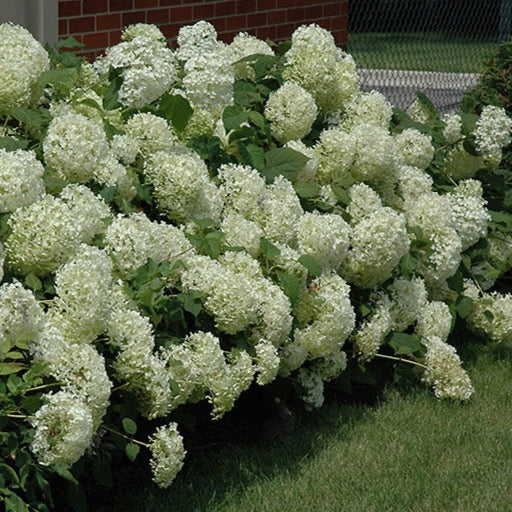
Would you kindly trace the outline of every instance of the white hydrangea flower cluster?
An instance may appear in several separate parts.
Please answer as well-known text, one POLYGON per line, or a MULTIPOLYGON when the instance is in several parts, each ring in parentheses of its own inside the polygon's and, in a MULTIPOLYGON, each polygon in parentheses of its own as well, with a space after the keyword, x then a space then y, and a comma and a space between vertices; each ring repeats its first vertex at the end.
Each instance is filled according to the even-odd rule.
POLYGON ((432 141, 432 137, 413 128, 409 128, 404 130, 395 136, 395 141, 404 165, 418 168, 424 170, 429 166, 433 158, 435 150, 432 141))
POLYGON ((47 134, 43 142, 43 149, 46 163, 57 171, 58 175, 68 182, 85 183, 91 180, 96 169, 107 156, 109 149, 105 133, 101 125, 80 113, 70 112, 54 117, 49 125, 47 134))
POLYGON ((325 273, 313 281, 311 286, 315 293, 316 298, 320 303, 316 308, 315 314, 312 322, 304 328, 297 328, 294 332, 295 342, 305 348, 312 358, 324 357, 340 349, 355 325, 355 314, 350 299, 350 288, 343 278, 334 273, 325 273))
POLYGON ((453 193, 449 195, 450 204, 453 218, 454 226, 461 240, 461 249, 464 251, 486 235, 488 224, 491 218, 486 208, 486 200, 482 198, 483 191, 482 186, 480 181, 470 179, 461 181, 454 189, 453 193))
POLYGON ((101 74, 106 74, 112 68, 120 72, 123 80, 119 92, 119 102, 125 106, 135 108, 145 107, 159 98, 173 85, 177 78, 177 66, 175 54, 167 47, 164 34, 158 34, 155 26, 142 24, 127 28, 127 35, 122 37, 123 41, 107 50, 104 57, 97 59, 94 64, 97 71, 101 74))
POLYGON ((176 55, 180 60, 185 61, 202 54, 215 52, 218 48, 219 44, 217 40, 217 33, 214 26, 210 23, 202 20, 194 24, 181 27, 179 31, 177 39, 178 47, 176 55))
POLYGON ((119 347, 119 352, 113 366, 117 377, 121 382, 125 382, 137 398, 143 415, 150 419, 166 416, 170 410, 172 402, 172 393, 165 361, 158 354, 154 353, 155 344, 152 326, 149 319, 134 310, 121 309, 112 311, 109 321, 109 336, 113 344, 119 347))
POLYGON ((31 291, 26 289, 19 282, 15 281, 12 283, 5 283, 0 286, 0 331, 3 340, 12 342, 21 341, 29 342, 36 338, 45 323, 43 310, 42 310, 31 291))
POLYGON ((360 183, 352 186, 349 190, 350 203, 347 207, 347 211, 350 216, 352 225, 354 225, 373 214, 383 207, 381 198, 376 191, 366 184, 360 183))
POLYGON ((226 243, 233 247, 243 247, 253 257, 257 257, 260 251, 260 241, 263 236, 263 231, 257 223, 246 219, 241 215, 237 213, 228 213, 223 219, 221 223, 221 229, 224 235, 226 243))
POLYGON ((462 137, 462 120, 460 114, 452 112, 444 115, 442 120, 445 124, 443 131, 443 134, 448 144, 454 144, 460 141, 462 137))
POLYGON ((337 270, 346 255, 349 245, 350 231, 350 227, 339 214, 321 214, 317 212, 306 212, 299 220, 297 230, 298 248, 300 252, 314 257, 321 264, 323 271, 337 270))
POLYGON ((326 183, 333 182, 345 184, 352 184, 353 180, 350 169, 354 161, 355 153, 355 144, 353 138, 346 132, 338 127, 322 131, 315 147, 315 154, 318 160, 318 179, 320 183, 326 183))
POLYGON ((46 364, 46 373, 62 383, 62 388, 67 393, 76 396, 83 404, 89 408, 93 423, 93 430, 97 431, 108 408, 112 387, 112 383, 107 374, 105 360, 98 352, 92 344, 78 343, 74 339, 70 339, 61 329, 55 319, 48 315, 44 326, 38 334, 30 348, 35 360, 46 364))
POLYGON ((474 390, 468 375, 462 367, 460 359, 454 347, 442 341, 440 337, 433 335, 422 339, 422 341, 427 350, 425 361, 427 367, 422 378, 429 385, 433 386, 436 397, 441 398, 446 398, 458 400, 467 400, 473 394, 474 390))
POLYGON ((183 444, 183 440, 178 431, 176 423, 171 423, 165 426, 158 427, 156 432, 149 438, 151 455, 150 464, 153 474, 153 480, 160 488, 167 488, 172 482, 179 471, 181 470, 186 452, 183 444))
POLYGON ((11 232, 5 243, 7 266, 13 271, 20 274, 27 274, 32 273, 38 276, 46 275, 56 270, 62 264, 66 262, 84 240, 81 240, 81 234, 79 226, 75 222, 71 210, 65 202, 47 194, 40 200, 28 206, 17 209, 9 219, 9 225, 11 232))
POLYGON ((283 76, 286 80, 292 80, 300 85, 313 96, 318 107, 321 111, 327 113, 344 109, 344 104, 358 91, 358 78, 353 59, 336 46, 333 36, 327 31, 316 24, 298 27, 292 35, 292 46, 285 56, 286 64, 283 76))
POLYGON ((4 149, 0 149, 0 178, 2 185, 0 191, 0 213, 11 212, 20 207, 27 206, 41 199, 45 193, 45 189, 43 180, 44 168, 42 164, 37 160, 34 151, 17 150, 10 153, 4 149))
POLYGON ((364 288, 370 288, 388 279, 391 275, 392 270, 397 266, 401 259, 409 250, 410 243, 406 227, 406 220, 404 215, 388 207, 381 207, 365 217, 352 227, 350 241, 351 245, 346 257, 342 263, 342 273, 348 281, 364 288))
POLYGON ((407 279, 400 277, 394 281, 392 285, 390 311, 394 330, 403 331, 415 322, 419 314, 426 304, 428 296, 424 281, 419 277, 411 279, 407 279))
POLYGON ((473 299, 473 305, 470 316, 468 318, 468 326, 476 332, 497 342, 508 341, 512 339, 512 296, 509 294, 503 294, 496 292, 486 292, 482 294, 477 290, 469 291, 465 289, 465 295, 473 299))
POLYGON ((392 106, 385 96, 381 93, 375 90, 368 92, 361 92, 353 96, 345 105, 345 117, 342 123, 345 130, 349 131, 351 127, 357 124, 373 124, 381 128, 388 129, 392 115, 392 106))
POLYGON ((126 134, 126 138, 123 144, 128 147, 128 160, 135 160, 136 155, 139 151, 144 155, 148 155, 160 151, 169 151, 177 144, 178 140, 172 129, 165 119, 148 112, 142 112, 136 114, 129 118, 124 127, 126 134))
POLYGON ((292 81, 286 81, 280 88, 270 94, 269 98, 265 105, 264 114, 266 118, 271 124, 272 135, 280 142, 284 144, 289 141, 301 139, 309 133, 316 118, 318 111, 313 96, 299 85, 292 81))
POLYGON ((277 376, 280 364, 280 360, 278 355, 277 348, 269 341, 262 339, 256 344, 255 349, 256 371, 258 375, 256 381, 260 385, 265 385, 273 381, 277 376))
POLYGON ((30 447, 41 465, 59 464, 69 466, 78 461, 90 444, 94 432, 93 421, 90 410, 81 400, 74 395, 65 391, 46 395, 47 402, 37 411, 30 421, 35 430, 34 438, 30 447))
POLYGON ((49 314, 57 319, 63 333, 75 342, 84 343, 90 343, 96 339, 99 334, 104 333, 107 329, 111 305, 111 289, 113 285, 112 268, 112 261, 104 251, 91 246, 82 245, 78 250, 75 256, 58 269, 55 279, 55 284, 57 295, 51 304, 49 314))
POLYGON ((194 218, 211 218, 218 221, 223 206, 220 192, 210 181, 207 166, 201 158, 192 154, 171 154, 161 151, 152 155, 150 159, 146 161, 144 170, 153 188, 155 197, 160 210, 171 219, 182 223, 194 218))
POLYGON ((364 320, 353 335, 351 339, 354 344, 358 357, 363 360, 368 360, 375 356, 386 337, 391 331, 393 327, 393 320, 389 298, 385 295, 381 295, 378 299, 370 316, 364 320))
POLYGON ((473 133, 478 150, 481 152, 484 158, 491 166, 495 167, 500 163, 502 156, 502 148, 511 142, 512 119, 508 117, 504 108, 488 105, 483 108, 480 117, 476 123, 476 127, 473 133))
POLYGON ((448 305, 446 303, 439 301, 427 301, 422 306, 417 315, 416 332, 423 338, 429 338, 433 336, 438 337, 441 341, 446 342, 451 331, 453 322, 453 318, 448 305))
POLYGON ((50 61, 47 53, 40 43, 23 27, 10 23, 1 23, 0 28, 0 111, 3 115, 14 107, 28 107, 37 97, 36 84, 41 74, 49 69, 50 61))

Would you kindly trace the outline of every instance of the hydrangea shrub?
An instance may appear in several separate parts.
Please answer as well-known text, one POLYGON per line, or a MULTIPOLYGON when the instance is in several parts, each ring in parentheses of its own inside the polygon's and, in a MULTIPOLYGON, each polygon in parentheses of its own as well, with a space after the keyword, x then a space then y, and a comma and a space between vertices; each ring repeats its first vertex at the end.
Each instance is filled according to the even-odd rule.
POLYGON ((127 27, 120 42, 91 64, 53 48, 49 55, 26 31, 12 24, 0 24, 2 123, 0 142, 0 227, 2 282, 0 286, 0 400, 3 480, 0 492, 8 510, 22 510, 24 499, 45 511, 52 507, 48 481, 53 471, 73 482, 72 468, 82 457, 94 457, 106 439, 114 439, 132 461, 147 447, 155 483, 166 488, 183 466, 186 444, 178 421, 180 406, 208 401, 214 421, 229 412, 245 389, 287 379, 310 410, 323 405, 325 383, 338 379, 350 365, 363 365, 377 358, 414 367, 416 380, 428 384, 439 398, 468 400, 474 390, 450 339, 454 324, 467 320, 468 328, 497 342, 512 338, 511 297, 491 287, 512 266, 511 215, 488 208, 489 181, 500 175, 501 149, 509 143, 512 122, 501 108, 485 107, 480 115, 461 113, 441 117, 421 94, 409 115, 393 108, 382 94, 361 92, 353 59, 336 46, 330 33, 315 25, 299 27, 289 43, 274 46, 242 33, 228 45, 219 41, 209 22, 181 28, 176 49, 169 48, 157 27, 141 24, 127 27), (147 439, 139 437, 140 424, 153 431, 147 439), (21 480, 30 476, 36 483, 27 491, 21 480))

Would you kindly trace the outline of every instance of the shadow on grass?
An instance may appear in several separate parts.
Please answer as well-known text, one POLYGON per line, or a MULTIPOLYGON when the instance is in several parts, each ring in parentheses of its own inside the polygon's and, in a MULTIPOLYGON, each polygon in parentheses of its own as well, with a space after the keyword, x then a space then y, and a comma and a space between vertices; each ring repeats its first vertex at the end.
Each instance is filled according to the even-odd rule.
MULTIPOLYGON (((257 419, 269 417, 260 409, 270 407, 266 398, 254 397, 249 393, 233 413, 229 414, 224 420, 211 424, 210 430, 201 429, 191 437, 184 433, 188 452, 185 465, 169 489, 161 490, 151 483, 147 461, 143 461, 127 470, 107 499, 98 494, 96 503, 91 496, 91 502, 99 512, 170 512, 174 511, 185 512, 199 511, 216 512, 223 510, 227 503, 233 504, 243 495, 247 488, 283 475, 298 476, 305 465, 328 445, 333 438, 350 443, 354 430, 373 419, 376 411, 386 399, 386 393, 372 397, 371 405, 339 402, 331 392, 329 403, 322 408, 307 414, 292 406, 297 421, 293 433, 270 439, 257 434, 263 424, 257 419)), ((470 371, 487 366, 512 360, 512 350, 511 346, 485 343, 480 340, 471 341, 466 337, 459 338, 465 342, 457 348, 465 365, 470 371)), ((407 399, 418 394, 418 388, 393 388, 393 392, 407 399)))

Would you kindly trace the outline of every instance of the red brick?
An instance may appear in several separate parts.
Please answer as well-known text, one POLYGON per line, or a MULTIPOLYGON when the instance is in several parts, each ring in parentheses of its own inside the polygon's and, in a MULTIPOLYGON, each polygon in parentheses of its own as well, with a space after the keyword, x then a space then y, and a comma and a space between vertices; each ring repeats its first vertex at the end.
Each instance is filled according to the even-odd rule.
POLYGON ((214 13, 216 17, 218 17, 230 15, 235 14, 235 6, 233 1, 227 1, 223 2, 215 2, 214 7, 214 13))
POLYGON ((109 31, 109 46, 114 46, 114 45, 119 43, 121 39, 121 37, 122 31, 120 30, 109 31))
POLYGON ((218 34, 226 31, 226 20, 225 16, 220 18, 215 18, 214 20, 210 20, 210 23, 214 24, 215 27, 218 34))
POLYGON ((269 39, 270 40, 275 40, 277 36, 277 34, 276 27, 261 27, 256 29, 256 36, 261 39, 265 40, 269 39))
POLYGON ((114 14, 110 14, 100 15, 96 16, 96 30, 107 30, 117 28, 122 28, 121 18, 121 14, 116 13, 114 14))
POLYGON ((199 4, 193 6, 193 15, 195 20, 198 20, 210 18, 215 15, 215 11, 214 4, 211 3, 207 4, 199 4))
POLYGON ((59 36, 67 35, 69 33, 68 28, 68 20, 66 19, 59 19, 59 36))
POLYGON ((340 2, 334 2, 336 3, 325 4, 324 7, 324 15, 327 16, 337 16, 341 14, 342 3, 340 2))
POLYGON ((183 6, 170 9, 170 14, 169 18, 171 22, 176 22, 189 21, 193 19, 192 12, 192 6, 183 6))
POLYGON ((226 29, 229 30, 236 30, 240 31, 245 29, 247 26, 247 17, 244 15, 237 15, 235 16, 231 16, 226 18, 226 29))
POLYGON ((160 0, 160 6, 176 6, 183 3, 181 0, 160 0))
POLYGON ((73 1, 59 1, 58 8, 58 14, 60 18, 64 17, 73 16, 77 16, 81 14, 81 4, 80 0, 75 0, 73 1))
POLYGON ((168 24, 160 25, 159 27, 162 32, 167 39, 173 39, 177 37, 181 24, 173 23, 175 24, 168 24))
MULTIPOLYGON (((302 6, 315 7, 317 10, 318 8, 318 4, 313 0, 295 0, 295 5, 298 6, 302 6)), ((342 0, 335 0, 338 1, 344 1, 342 0)))
POLYGON ((276 0, 257 0, 257 10, 260 11, 271 9, 274 9, 276 6, 276 0))
POLYGON ((108 11, 108 0, 82 0, 82 12, 85 14, 96 14, 108 11))
POLYGON ((147 10, 147 23, 160 24, 169 22, 169 9, 158 9, 154 10, 147 10))
POLYGON ((158 0, 135 0, 135 9, 144 8, 158 7, 160 5, 159 4, 158 0))
POLYGON ((282 10, 275 10, 267 13, 267 21, 269 25, 275 25, 284 23, 286 20, 286 11, 282 10))
POLYGON ((292 34, 295 30, 297 28, 297 24, 295 23, 291 23, 287 24, 282 24, 275 27, 276 29, 276 35, 277 39, 290 39, 292 34))
POLYGON ((231 43, 234 38, 239 32, 239 30, 234 30, 236 31, 226 31, 219 33, 218 38, 226 43, 231 43))
POLYGON ((295 6, 295 0, 277 0, 277 7, 280 8, 290 8, 295 6))
POLYGON ((84 57, 88 60, 92 62, 96 57, 96 52, 94 51, 81 51, 83 52, 79 52, 75 55, 79 56, 84 57))
POLYGON ((261 27, 267 25, 267 13, 263 12, 264 13, 258 13, 248 14, 247 25, 249 27, 261 27))
POLYGON ((304 20, 310 21, 311 20, 319 16, 319 10, 318 6, 310 6, 304 8, 304 20))
POLYGON ((96 33, 88 34, 84 35, 83 42, 87 48, 93 49, 100 48, 106 48, 109 44, 109 32, 98 32, 96 33))
POLYGON ((91 32, 95 30, 95 19, 92 15, 87 17, 83 17, 73 18, 69 19, 69 29, 70 33, 76 33, 91 32))
POLYGON ((255 7, 255 2, 252 0, 238 0, 234 2, 233 2, 236 6, 236 12, 239 13, 246 13, 255 12, 256 6, 255 7))
POLYGON ((304 19, 304 8, 295 8, 293 9, 288 9, 286 12, 287 21, 303 21, 304 19))
POLYGON ((349 8, 349 2, 347 1, 343 1, 341 7, 341 14, 344 16, 348 16, 349 8))
POLYGON ((140 10, 138 11, 134 11, 122 13, 122 26, 126 27, 126 26, 137 23, 146 23, 146 10, 140 10))
POLYGON ((131 0, 110 0, 109 9, 109 11, 116 11, 131 10, 133 7, 133 1, 131 0))

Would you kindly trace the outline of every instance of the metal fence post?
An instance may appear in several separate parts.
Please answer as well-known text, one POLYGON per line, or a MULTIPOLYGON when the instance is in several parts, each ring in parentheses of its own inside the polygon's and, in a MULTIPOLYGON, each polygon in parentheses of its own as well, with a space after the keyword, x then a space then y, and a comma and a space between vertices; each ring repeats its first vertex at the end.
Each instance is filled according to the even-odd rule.
POLYGON ((512 0, 501 0, 500 11, 499 36, 499 40, 500 42, 508 38, 511 33, 512 7, 512 0))

